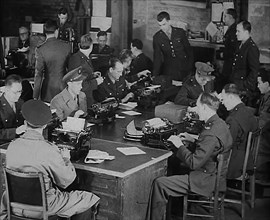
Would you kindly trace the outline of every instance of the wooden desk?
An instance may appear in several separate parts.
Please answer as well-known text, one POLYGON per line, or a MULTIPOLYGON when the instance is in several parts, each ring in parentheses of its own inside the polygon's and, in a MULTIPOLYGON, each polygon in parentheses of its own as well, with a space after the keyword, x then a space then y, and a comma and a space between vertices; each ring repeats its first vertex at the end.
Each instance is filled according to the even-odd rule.
MULTIPOLYGON (((139 220, 144 219, 146 212, 151 185, 155 178, 166 174, 167 164, 167 159, 172 153, 168 151, 144 147, 138 147, 147 154, 139 155, 126 156, 116 149, 118 147, 122 147, 135 146, 132 144, 127 144, 94 138, 92 141, 92 149, 96 149, 108 152, 111 155, 115 156, 115 160, 111 161, 106 161, 100 164, 86 164, 82 161, 73 164, 76 168, 79 181, 79 189, 91 191, 96 194, 101 198, 99 212, 97 219, 102 220, 139 220)), ((5 156, 7 144, 0 146, 1 177, 0 182, 0 196, 2 195, 4 188, 2 168, 5 164, 5 156)))

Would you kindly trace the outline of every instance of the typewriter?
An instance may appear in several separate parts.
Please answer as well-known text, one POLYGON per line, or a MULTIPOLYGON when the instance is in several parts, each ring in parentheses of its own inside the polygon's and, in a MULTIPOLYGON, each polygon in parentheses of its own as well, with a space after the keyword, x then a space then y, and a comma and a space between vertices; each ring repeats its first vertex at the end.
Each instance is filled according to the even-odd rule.
POLYGON ((115 120, 115 111, 116 111, 118 107, 118 103, 116 99, 114 98, 109 98, 100 103, 93 104, 89 110, 88 108, 88 113, 87 120, 92 123, 99 124, 104 124, 109 123, 115 120))
POLYGON ((174 124, 171 123, 171 122, 164 118, 155 118, 146 121, 142 129, 144 135, 142 139, 142 143, 146 145, 154 148, 158 148, 162 149, 171 150, 171 146, 172 145, 168 144, 167 139, 172 135, 178 134, 177 133, 177 129, 174 124), (154 119, 156 122, 152 123, 154 119))
POLYGON ((187 112, 185 117, 183 119, 184 130, 189 133, 197 135, 200 134, 204 126, 204 121, 199 120, 199 119, 198 115, 194 112, 187 112))
POLYGON ((88 152, 91 148, 91 140, 93 132, 92 128, 88 127, 81 131, 71 131, 65 130, 59 126, 55 128, 54 128, 50 136, 49 140, 57 145, 60 149, 62 148, 66 148, 70 150, 71 160, 72 161, 78 161, 85 158, 88 152))

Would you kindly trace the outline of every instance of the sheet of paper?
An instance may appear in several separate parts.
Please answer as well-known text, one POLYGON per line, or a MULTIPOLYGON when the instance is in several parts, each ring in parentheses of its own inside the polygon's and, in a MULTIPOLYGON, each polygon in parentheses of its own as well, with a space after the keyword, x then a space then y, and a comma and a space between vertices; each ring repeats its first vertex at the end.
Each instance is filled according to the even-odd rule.
POLYGON ((34 33, 43 33, 44 28, 43 30, 43 28, 44 24, 36 23, 32 23, 31 26, 31 32, 34 33))
POLYGON ((137 147, 127 147, 121 148, 123 147, 119 148, 121 147, 118 148, 116 149, 125 155, 137 155, 146 154, 146 153, 137 147))
POLYGON ((129 102, 127 103, 120 103, 119 106, 120 109, 128 110, 135 109, 133 108, 137 107, 137 102, 129 102))
POLYGON ((110 27, 111 29, 112 22, 112 18, 110 17, 92 17, 91 20, 91 27, 94 28, 100 28, 101 31, 107 31, 110 27))
POLYGON ((121 113, 132 116, 141 115, 142 113, 134 111, 124 111, 121 113))
POLYGON ((213 22, 211 22, 207 25, 206 30, 211 36, 211 37, 216 36, 214 35, 218 32, 218 28, 216 26, 213 22))
POLYGON ((160 118, 155 118, 147 120, 146 120, 149 124, 150 126, 154 128, 158 128, 161 127, 166 126, 166 123, 160 118))
POLYGON ((151 86, 145 87, 151 90, 153 90, 157 88, 160 88, 162 86, 160 85, 153 85, 151 86))
POLYGON ((64 130, 73 131, 82 131, 84 128, 85 123, 85 119, 80 118, 68 117, 66 122, 62 122, 62 125, 64 130))
POLYGON ((116 113, 115 118, 120 119, 124 119, 125 117, 126 116, 122 116, 117 114, 116 113))
POLYGON ((107 0, 93 0, 93 9, 92 11, 93 15, 91 16, 101 16, 106 17, 107 5, 107 0))
POLYGON ((223 4, 221 3, 212 3, 212 8, 211 13, 212 11, 211 20, 211 21, 215 21, 220 22, 222 17, 223 8, 223 4))
POLYGON ((141 131, 136 129, 134 120, 132 120, 127 126, 126 130, 128 134, 136 136, 143 136, 143 132, 141 131))

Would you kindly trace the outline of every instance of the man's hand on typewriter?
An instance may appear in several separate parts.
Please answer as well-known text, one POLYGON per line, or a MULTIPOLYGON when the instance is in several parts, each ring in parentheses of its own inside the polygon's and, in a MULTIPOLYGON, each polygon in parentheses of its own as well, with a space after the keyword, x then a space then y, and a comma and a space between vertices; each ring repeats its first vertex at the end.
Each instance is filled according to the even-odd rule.
POLYGON ((143 76, 143 77, 147 77, 148 75, 148 74, 152 73, 148 70, 143 70, 145 71, 142 71, 138 73, 137 74, 137 75, 139 78, 143 76))
POLYGON ((63 148, 59 150, 61 151, 60 152, 63 158, 69 160, 70 160, 70 150, 66 149, 68 148, 63 148))
POLYGON ((127 94, 121 101, 123 103, 127 102, 128 100, 133 98, 134 96, 135 95, 131 92, 127 94))
POLYGON ((184 145, 179 136, 175 135, 172 135, 166 140, 172 142, 176 148, 178 148, 183 145, 184 145))
POLYGON ((79 118, 81 115, 85 114, 85 112, 81 110, 79 110, 75 112, 74 116, 75 118, 79 118))
POLYGON ((179 136, 181 140, 186 141, 193 142, 191 143, 195 142, 195 138, 190 135, 186 132, 185 133, 181 133, 177 136, 179 136))

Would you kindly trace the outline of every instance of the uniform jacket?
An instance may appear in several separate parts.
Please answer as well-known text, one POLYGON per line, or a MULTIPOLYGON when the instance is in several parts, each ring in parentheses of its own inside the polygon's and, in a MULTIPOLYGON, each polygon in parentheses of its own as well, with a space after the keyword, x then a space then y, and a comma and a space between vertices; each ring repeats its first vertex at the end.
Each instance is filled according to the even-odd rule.
POLYGON ((58 23, 59 28, 58 39, 69 42, 71 41, 71 38, 75 38, 75 33, 71 23, 67 22, 66 23, 62 25, 61 26, 59 22, 58 23))
POLYGON ((24 42, 23 43, 21 39, 19 39, 18 44, 18 48, 20 49, 24 47, 29 47, 30 45, 30 37, 24 42))
POLYGON ((223 53, 224 63, 222 71, 222 75, 226 76, 226 77, 228 80, 232 72, 232 65, 235 51, 236 51, 238 45, 238 41, 236 35, 236 28, 237 24, 235 23, 229 27, 224 36, 224 51, 223 53))
MULTIPOLYGON (((85 211, 95 204, 100 199, 90 192, 80 191, 76 191, 66 192, 60 191, 58 187, 64 189, 72 183, 76 176, 75 168, 71 162, 63 158, 57 146, 43 139, 43 136, 36 131, 32 130, 28 130, 24 135, 10 143, 6 155, 6 166, 11 169, 17 170, 23 172, 40 172, 44 175, 46 194, 48 202, 48 215, 58 215, 62 217, 69 217, 75 214, 80 213, 85 211)), ((24 211, 23 214, 29 214, 36 217, 38 213, 24 211)))
POLYGON ((89 109, 91 106, 95 101, 93 97, 93 90, 96 90, 97 88, 97 82, 94 78, 93 71, 93 66, 90 58, 86 56, 80 51, 78 51, 78 52, 72 55, 69 60, 68 65, 68 71, 70 71, 80 66, 83 66, 82 71, 84 74, 89 76, 83 81, 82 87, 82 91, 86 94, 87 101, 87 105, 89 109))
POLYGON ((133 82, 138 80, 140 78, 136 75, 140 72, 145 70, 149 70, 151 73, 153 68, 153 64, 152 60, 143 53, 142 53, 140 54, 132 60, 130 67, 130 72, 124 77, 126 78, 128 82, 133 82))
POLYGON ((93 48, 91 53, 94 54, 107 54, 112 55, 113 51, 113 50, 110 46, 106 45, 100 50, 99 48, 99 44, 93 44, 93 48))
POLYGON ((21 113, 21 109, 23 102, 24 101, 20 100, 19 101, 15 103, 16 110, 16 114, 13 110, 8 102, 4 96, 3 94, 0 98, 0 144, 11 141, 12 140, 16 137, 16 128, 20 126, 24 123, 24 119, 21 113))
POLYGON ((121 102, 121 98, 122 99, 127 95, 129 91, 124 77, 122 75, 119 79, 119 80, 114 83, 111 80, 107 74, 103 82, 103 83, 98 86, 96 98, 99 102, 103 101, 107 98, 111 97, 115 97, 116 99, 117 100, 121 102))
POLYGON ((156 33, 153 38, 154 59, 153 64, 153 75, 155 76, 159 74, 162 75, 166 75, 170 76, 173 80, 183 80, 188 74, 192 67, 193 61, 193 56, 192 49, 187 38, 186 33, 183 29, 174 27, 172 27, 171 39, 169 39, 167 35, 161 30, 156 33))
POLYGON ((78 96, 78 103, 75 101, 69 91, 68 91, 66 87, 62 92, 55 96, 51 101, 50 109, 56 109, 56 113, 60 120, 66 119, 69 116, 74 116, 74 115, 77 110, 81 110, 87 113, 87 109, 86 96, 83 92, 80 92, 78 96))
MULTIPOLYGON (((229 152, 231 148, 232 138, 228 127, 224 121, 218 117, 217 114, 207 120, 204 128, 199 136, 198 140, 195 142, 196 146, 195 151, 191 152, 186 146, 180 146, 177 152, 177 157, 187 165, 192 170, 189 175, 190 191, 203 195, 208 196, 213 192, 214 188, 217 168, 216 165, 216 156, 220 153, 224 154, 225 161, 229 156, 229 152)), ((226 187, 225 172, 226 174, 226 164, 224 164, 223 171, 221 186, 220 190, 225 191, 226 187)))
POLYGON ((199 96, 202 92, 212 92, 214 88, 213 87, 213 82, 211 81, 207 82, 207 83, 204 87, 204 91, 197 81, 194 75, 192 76, 190 76, 184 83, 175 98, 174 103, 179 105, 190 106, 194 106, 196 105, 196 101, 199 96))
MULTIPOLYGON (((233 138, 232 153, 228 169, 227 178, 232 179, 240 177, 242 174, 242 169, 245 155, 247 138, 249 132, 257 130, 258 126, 257 120, 250 109, 246 107, 243 103, 240 103, 231 110, 228 117, 227 116, 226 123, 228 124, 231 134, 233 138)), ((248 163, 248 168, 253 166, 250 160, 248 163)))
POLYGON ((49 38, 41 45, 37 47, 36 52, 36 58, 35 75, 33 97, 37 99, 40 98, 44 101, 50 102, 53 97, 59 93, 64 89, 64 85, 62 81, 63 76, 66 74, 67 60, 71 52, 71 47, 68 43, 59 40, 55 38, 49 38))
POLYGON ((260 103, 259 110, 258 109, 259 119, 259 123, 260 127, 263 127, 266 123, 270 121, 270 91, 268 92, 262 96, 260 103))
POLYGON ((239 46, 236 50, 232 66, 232 74, 230 80, 238 86, 241 90, 246 91, 253 91, 256 89, 258 72, 260 63, 259 62, 259 58, 260 54, 258 48, 251 38, 249 38, 241 47, 240 49, 239 46))

